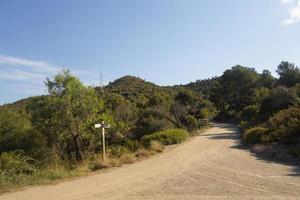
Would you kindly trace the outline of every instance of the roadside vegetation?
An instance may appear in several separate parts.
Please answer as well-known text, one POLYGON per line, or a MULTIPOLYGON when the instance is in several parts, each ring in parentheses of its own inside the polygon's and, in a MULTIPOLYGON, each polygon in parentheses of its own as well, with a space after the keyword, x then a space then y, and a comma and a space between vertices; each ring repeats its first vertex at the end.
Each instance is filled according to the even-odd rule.
POLYGON ((188 138, 189 134, 187 131, 180 129, 168 129, 168 130, 157 132, 147 135, 143 136, 142 138, 142 142, 143 142, 145 146, 150 146, 152 140, 153 141, 157 141, 164 145, 168 145, 181 143, 182 142, 188 138))
POLYGON ((244 133, 243 139, 246 144, 262 144, 280 146, 283 150, 287 150, 290 155, 300 158, 300 71, 298 67, 291 63, 287 62, 282 62, 277 68, 278 78, 273 77, 269 71, 265 69, 262 73, 258 73, 255 69, 241 66, 235 66, 230 69, 225 71, 222 76, 207 80, 194 82, 186 86, 193 90, 206 95, 210 101, 214 103, 218 110, 218 115, 214 118, 219 121, 241 124, 240 125, 244 133))
POLYGON ((255 69, 241 66, 235 66, 224 72, 222 76, 204 80, 199 80, 186 85, 162 87, 136 77, 126 76, 111 83, 104 87, 92 87, 86 86, 66 69, 44 82, 48 91, 48 95, 32 97, 10 104, 0 106, 0 192, 8 191, 19 187, 52 182, 56 180, 85 174, 91 171, 128 164, 163 151, 165 145, 180 143, 196 131, 206 126, 210 119, 239 124, 244 132, 243 141, 249 144, 257 144, 280 145, 284 148, 288 147, 288 151, 291 155, 300 157, 300 69, 290 62, 283 62, 277 67, 278 78, 273 77, 268 70, 258 73, 255 69), (101 135, 98 129, 94 129, 94 124, 103 121, 111 125, 106 134, 108 157, 106 161, 102 161, 101 135))
POLYGON ((189 133, 205 126, 204 119, 212 118, 217 113, 212 103, 199 94, 183 87, 174 89, 161 87, 132 76, 127 76, 117 80, 104 87, 88 87, 83 84, 68 71, 65 70, 55 76, 46 80, 45 84, 48 91, 47 95, 28 98, 11 104, 0 106, 0 192, 8 191, 20 187, 51 182, 61 179, 85 174, 94 170, 128 164, 163 151, 165 145, 180 143, 188 137, 189 133), (105 163, 101 158, 102 153, 101 134, 98 129, 94 129, 94 124, 104 121, 112 127, 107 130, 106 138, 108 154, 105 163))

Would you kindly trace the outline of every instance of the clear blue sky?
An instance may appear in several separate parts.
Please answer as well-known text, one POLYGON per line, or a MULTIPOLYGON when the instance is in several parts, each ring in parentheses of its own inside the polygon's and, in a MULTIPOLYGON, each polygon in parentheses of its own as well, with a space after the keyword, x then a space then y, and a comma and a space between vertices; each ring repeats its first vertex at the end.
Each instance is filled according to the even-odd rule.
POLYGON ((117 0, 28 0, 24 1, 16 0, 0 0, 0 104, 17 100, 28 96, 41 94, 45 92, 43 81, 47 76, 51 76, 63 67, 67 67, 87 84, 98 84, 99 72, 103 73, 104 81, 107 82, 128 74, 137 76, 160 85, 182 84, 222 74, 224 70, 238 64, 256 68, 259 72, 263 69, 270 69, 275 75, 275 69, 282 60, 287 60, 300 65, 300 0, 117 0))

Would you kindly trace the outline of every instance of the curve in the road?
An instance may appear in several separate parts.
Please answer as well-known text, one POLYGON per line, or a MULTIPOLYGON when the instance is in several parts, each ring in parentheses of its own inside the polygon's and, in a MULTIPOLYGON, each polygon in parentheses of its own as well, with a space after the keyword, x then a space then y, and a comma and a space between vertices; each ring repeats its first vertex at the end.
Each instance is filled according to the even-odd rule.
POLYGON ((168 199, 173 200, 180 199, 184 200, 189 199, 290 199, 300 199, 300 176, 293 176, 290 172, 294 169, 290 166, 260 160, 238 146, 238 132, 235 126, 223 124, 216 124, 205 132, 171 150, 149 159, 131 165, 127 165, 120 168, 109 170, 109 171, 54 185, 32 187, 22 191, 0 195, 1 200, 105 200, 120 199, 118 200, 133 199, 157 199, 161 200, 168 199))

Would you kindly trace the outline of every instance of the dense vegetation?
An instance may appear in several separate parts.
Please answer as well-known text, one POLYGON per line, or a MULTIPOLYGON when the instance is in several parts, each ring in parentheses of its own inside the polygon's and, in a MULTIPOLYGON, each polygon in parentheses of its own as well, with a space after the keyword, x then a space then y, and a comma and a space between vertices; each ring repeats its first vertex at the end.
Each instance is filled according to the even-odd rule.
POLYGON ((8 188, 12 185, 22 185, 46 182, 85 171, 88 171, 87 166, 92 170, 112 165, 117 166, 123 163, 133 162, 137 158, 143 157, 155 152, 160 152, 163 148, 160 142, 164 144, 173 144, 181 142, 187 137, 189 131, 195 130, 205 125, 204 119, 213 117, 215 113, 214 105, 197 93, 183 87, 174 89, 161 87, 138 78, 129 76, 118 79, 103 88, 99 87, 95 88, 83 85, 78 78, 74 77, 69 71, 63 71, 52 78, 46 80, 45 84, 48 90, 48 95, 33 97, 11 104, 0 106, 0 185, 2 189, 8 188), (98 157, 102 153, 101 135, 98 129, 94 129, 94 124, 104 121, 112 125, 107 131, 107 144, 110 163, 100 163, 98 157), (160 131, 177 128, 166 132, 160 131))
POLYGON ((97 162, 101 154, 101 136, 98 130, 94 128, 94 124, 103 121, 111 124, 111 128, 107 130, 107 142, 110 161, 109 165, 119 166, 120 162, 130 163, 139 158, 147 156, 154 152, 161 152, 164 145, 182 142, 188 137, 188 133, 203 127, 208 119, 213 119, 228 122, 239 123, 244 131, 244 141, 253 144, 259 143, 289 145, 292 154, 300 156, 300 69, 293 64, 288 62, 282 62, 277 68, 278 78, 273 77, 268 70, 258 73, 255 69, 241 66, 235 66, 224 72, 222 76, 206 80, 199 80, 186 85, 161 87, 136 77, 126 76, 111 83, 104 87, 88 87, 84 85, 68 71, 63 71, 52 78, 44 81, 48 91, 47 95, 28 98, 12 104, 0 106, 0 187, 3 191, 12 186, 41 183, 88 171, 106 167, 107 163, 97 162))
POLYGON ((239 123, 244 131, 244 141, 252 144, 260 143, 271 144, 276 143, 284 146, 289 145, 291 150, 290 153, 300 157, 300 69, 293 64, 288 62, 283 62, 277 67, 278 78, 273 77, 268 70, 264 70, 261 74, 255 71, 255 69, 241 66, 235 66, 230 69, 225 71, 222 76, 210 80, 200 81, 187 85, 187 87, 196 91, 207 94, 210 101, 214 103, 218 109, 218 114, 215 119, 221 121, 239 123))

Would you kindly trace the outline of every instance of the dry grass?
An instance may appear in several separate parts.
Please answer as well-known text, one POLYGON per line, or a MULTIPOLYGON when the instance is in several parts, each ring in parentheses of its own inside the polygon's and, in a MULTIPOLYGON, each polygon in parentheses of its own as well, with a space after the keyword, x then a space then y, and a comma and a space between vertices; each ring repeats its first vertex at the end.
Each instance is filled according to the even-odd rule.
POLYGON ((127 154, 123 154, 120 159, 121 159, 121 162, 126 164, 130 164, 136 162, 137 159, 136 158, 134 154, 128 153, 127 154))
POLYGON ((135 156, 138 158, 148 157, 152 155, 153 154, 149 151, 143 148, 140 149, 135 152, 135 156))
POLYGON ((90 166, 90 168, 93 172, 94 171, 101 169, 108 168, 112 166, 109 162, 100 160, 98 160, 93 162, 92 162, 90 166))
POLYGON ((149 149, 151 152, 160 153, 164 151, 164 147, 160 142, 156 141, 152 141, 151 140, 149 149))

